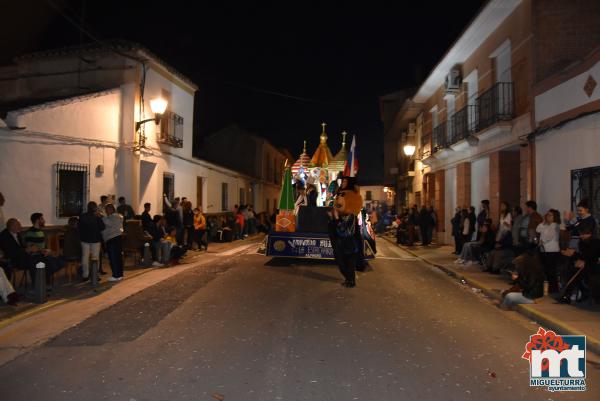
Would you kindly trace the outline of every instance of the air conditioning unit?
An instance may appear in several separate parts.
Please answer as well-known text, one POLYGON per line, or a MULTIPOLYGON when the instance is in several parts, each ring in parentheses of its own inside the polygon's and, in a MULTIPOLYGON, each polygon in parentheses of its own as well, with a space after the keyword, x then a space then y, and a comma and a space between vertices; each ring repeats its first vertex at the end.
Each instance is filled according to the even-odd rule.
POLYGON ((460 92, 462 82, 462 78, 461 73, 459 68, 453 68, 450 72, 446 77, 445 82, 445 94, 456 94, 460 92))

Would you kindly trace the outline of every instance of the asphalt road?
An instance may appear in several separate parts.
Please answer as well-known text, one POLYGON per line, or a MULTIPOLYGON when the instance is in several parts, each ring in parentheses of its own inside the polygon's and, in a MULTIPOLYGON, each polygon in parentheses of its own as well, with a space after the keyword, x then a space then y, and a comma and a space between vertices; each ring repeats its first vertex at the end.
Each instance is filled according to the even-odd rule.
POLYGON ((489 301, 435 269, 410 257, 384 241, 379 241, 380 258, 372 262, 373 270, 360 275, 355 289, 340 287, 341 278, 334 265, 269 259, 261 255, 222 256, 217 263, 184 272, 131 297, 68 330, 46 344, 0 367, 0 396, 2 400, 105 400, 236 400, 385 401, 408 400, 600 400, 600 370, 596 364, 587 364, 587 393, 554 393, 528 387, 528 362, 520 358, 526 342, 538 327, 512 312, 499 311, 489 301))

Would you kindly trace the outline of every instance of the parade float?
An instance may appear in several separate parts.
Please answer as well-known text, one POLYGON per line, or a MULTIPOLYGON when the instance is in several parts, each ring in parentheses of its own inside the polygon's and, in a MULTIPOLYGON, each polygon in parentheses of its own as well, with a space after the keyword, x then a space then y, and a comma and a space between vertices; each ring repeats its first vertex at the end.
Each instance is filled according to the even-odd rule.
MULTIPOLYGON (((346 148, 346 132, 342 133, 342 145, 340 150, 334 157, 327 143, 326 124, 323 123, 318 147, 312 157, 307 154, 305 140, 303 150, 297 161, 291 167, 286 164, 283 175, 282 187, 278 205, 279 211, 276 217, 275 227, 265 238, 264 247, 266 256, 323 259, 334 259, 333 251, 328 232, 329 212, 339 185, 340 177, 348 163, 354 166, 357 162, 352 155, 356 155, 355 148, 348 152, 346 148), (314 185, 317 195, 317 206, 301 206, 295 209, 295 201, 298 195, 298 188, 304 188, 309 185, 314 185), (353 160, 348 160, 350 155, 353 160)), ((364 241, 364 259, 373 259, 374 255, 368 243, 364 241)))

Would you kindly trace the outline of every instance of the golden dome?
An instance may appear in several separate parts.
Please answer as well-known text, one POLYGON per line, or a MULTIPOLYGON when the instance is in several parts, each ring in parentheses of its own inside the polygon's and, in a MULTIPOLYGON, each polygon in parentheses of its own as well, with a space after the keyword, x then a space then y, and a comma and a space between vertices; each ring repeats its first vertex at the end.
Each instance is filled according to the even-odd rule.
POLYGON ((326 123, 322 123, 322 132, 320 136, 320 143, 311 160, 310 166, 315 167, 328 167, 333 160, 333 156, 327 144, 327 140, 328 138, 325 129, 326 123))

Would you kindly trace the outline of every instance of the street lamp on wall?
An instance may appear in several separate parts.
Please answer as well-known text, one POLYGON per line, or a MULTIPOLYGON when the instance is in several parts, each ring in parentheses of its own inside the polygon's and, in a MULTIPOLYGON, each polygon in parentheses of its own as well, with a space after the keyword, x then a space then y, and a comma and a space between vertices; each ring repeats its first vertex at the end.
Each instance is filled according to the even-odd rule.
POLYGON ((406 156, 412 157, 414 154, 416 150, 416 146, 411 144, 408 144, 408 143, 404 145, 403 150, 403 151, 406 156))
MULTIPOLYGON (((157 97, 150 101, 150 107, 155 117, 146 119, 136 122, 136 133, 140 131, 141 126, 147 122, 154 121, 156 125, 159 125, 162 117, 166 110, 168 103, 165 99, 161 97, 157 97)), ((146 136, 140 132, 139 139, 139 143, 135 150, 139 150, 145 147, 146 136)))

